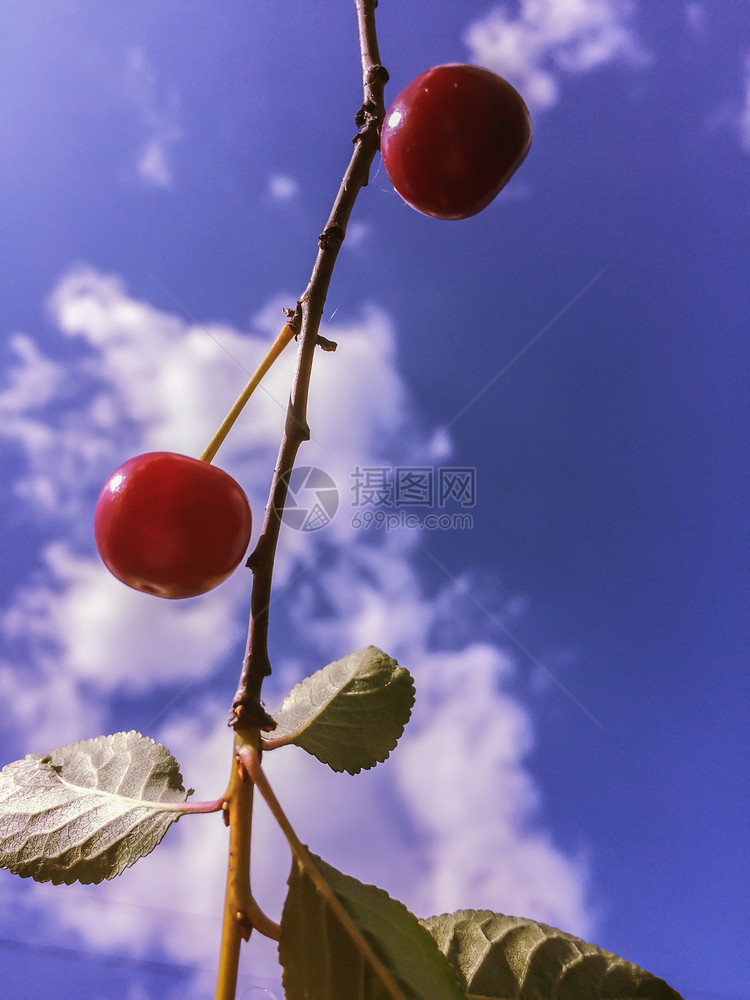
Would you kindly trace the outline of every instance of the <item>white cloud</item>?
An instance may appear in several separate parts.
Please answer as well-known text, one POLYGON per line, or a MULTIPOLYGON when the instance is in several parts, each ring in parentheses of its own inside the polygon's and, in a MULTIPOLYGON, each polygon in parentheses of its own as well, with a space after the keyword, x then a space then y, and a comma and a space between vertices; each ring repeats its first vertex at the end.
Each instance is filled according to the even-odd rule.
POLYGON ((145 137, 135 159, 135 174, 142 183, 153 187, 170 188, 173 183, 173 172, 170 160, 170 147, 182 139, 182 131, 179 125, 179 100, 175 91, 162 96, 159 92, 156 75, 143 48, 134 46, 127 54, 125 81, 126 94, 136 112, 145 137))
MULTIPOLYGON (((72 533, 77 544, 58 541, 42 552, 37 576, 15 592, 0 620, 7 641, 12 642, 18 662, 31 662, 41 683, 64 685, 69 709, 65 716, 35 710, 33 699, 17 698, 16 722, 25 730, 54 742, 75 740, 80 715, 71 706, 76 684, 98 699, 118 691, 137 692, 186 682, 210 672, 228 640, 241 634, 247 613, 247 571, 241 570, 226 584, 197 601, 161 602, 123 587, 109 575, 92 551, 93 505, 100 485, 119 464, 136 453, 163 449, 199 454, 281 325, 279 306, 260 312, 256 325, 264 333, 251 336, 217 325, 195 325, 129 297, 118 279, 80 267, 62 279, 50 297, 50 314, 64 335, 83 342, 82 356, 63 365, 45 357, 27 336, 13 339, 15 358, 0 396, 1 434, 23 447, 25 467, 13 487, 47 522, 63 522, 63 534, 72 533)), ((385 443, 403 435, 404 391, 394 367, 392 330, 378 311, 370 308, 357 323, 336 328, 341 347, 335 356, 319 352, 309 409, 314 440, 302 452, 302 460, 326 468, 340 485, 342 514, 321 539, 307 533, 288 531, 278 565, 279 584, 312 560, 316 547, 351 535, 345 512, 350 471, 358 461, 381 461, 385 443)), ((238 477, 247 490, 259 527, 283 422, 294 355, 293 345, 270 373, 218 454, 217 463, 238 477)), ((8 671, 3 685, 10 691, 13 673, 8 671)))
POLYGON ((710 130, 721 129, 728 129, 735 137, 743 154, 750 155, 750 52, 743 60, 740 72, 739 99, 727 99, 718 106, 710 116, 707 122, 707 126, 710 130))
MULTIPOLYGON (((505 908, 507 912, 526 914, 586 936, 593 929, 585 898, 585 864, 563 856, 537 822, 542 800, 524 761, 533 746, 533 724, 527 709, 504 690, 516 671, 514 660, 498 646, 473 641, 449 653, 434 650, 432 638, 438 625, 454 633, 472 613, 471 602, 447 582, 445 595, 426 595, 415 569, 418 543, 392 537, 385 545, 350 545, 333 565, 302 586, 295 604, 300 628, 304 622, 309 639, 333 650, 355 649, 371 642, 384 648, 412 670, 416 680, 417 702, 407 733, 388 765, 401 799, 401 809, 419 836, 420 858, 409 855, 399 843, 389 844, 386 852, 393 866, 391 873, 371 873, 422 915, 465 907, 505 908), (422 865, 422 876, 414 876, 413 864, 422 865), (468 720, 465 727, 456 727, 455 719, 468 720)), ((310 795, 318 794, 314 783, 310 795)))
POLYGON ((141 150, 136 160, 136 172, 142 181, 153 186, 167 188, 172 185, 173 177, 168 161, 167 142, 179 136, 179 133, 161 133, 149 138, 141 150))
MULTIPOLYGON (((70 417, 76 432, 67 437, 54 431, 51 440, 57 455, 88 450, 89 477, 99 484, 122 461, 138 451, 169 449, 199 455, 269 345, 266 330, 250 336, 217 324, 195 324, 130 298, 119 280, 80 267, 62 279, 50 297, 50 313, 64 335, 79 340, 89 352, 75 367, 75 376, 87 378, 99 391, 90 393, 70 417)), ((222 448, 218 462, 225 467, 241 460, 246 454, 272 447, 269 438, 282 426, 289 368, 293 361, 291 350, 270 373, 253 403, 252 420, 242 420, 222 448)), ((31 472, 48 470, 56 456, 30 452, 31 472)), ((56 477, 66 488, 72 485, 56 461, 56 477)))
POLYGON ((2 630, 7 639, 23 642, 31 662, 43 666, 50 657, 47 674, 61 673, 106 694, 124 690, 135 693, 171 685, 204 669, 220 651, 224 641, 236 633, 241 624, 233 612, 238 599, 229 600, 219 591, 213 591, 200 601, 156 602, 121 585, 96 558, 74 553, 66 543, 57 542, 43 552, 44 577, 18 589, 12 603, 2 617, 2 630), (170 648, 181 655, 165 658, 164 651, 170 648))
POLYGON ((515 672, 506 654, 492 646, 476 644, 456 652, 427 654, 418 665, 422 703, 416 706, 413 737, 405 741, 397 763, 397 779, 423 839, 430 875, 417 889, 420 900, 415 907, 422 912, 448 912, 462 907, 499 909, 541 920, 587 936, 592 927, 582 891, 584 865, 561 855, 549 835, 536 825, 540 793, 523 762, 533 745, 532 722, 527 710, 503 691, 504 682, 515 672), (456 729, 455 719, 471 720, 446 744, 446 734, 456 729), (423 776, 429 773, 433 779, 426 783, 423 776))
POLYGON ((349 251, 358 250, 365 244, 369 237, 371 232, 371 227, 367 224, 355 220, 349 222, 347 228, 347 233, 343 248, 349 251))
POLYGON ((284 175, 274 175, 269 178, 268 187, 269 194, 274 200, 283 201, 288 201, 296 197, 299 192, 299 184, 294 178, 284 175))
MULTIPOLYGON (((451 601, 427 592, 418 572, 420 538, 414 533, 381 534, 353 531, 345 493, 355 465, 392 463, 423 464, 447 456, 448 441, 431 453, 398 371, 393 327, 383 312, 370 305, 359 317, 323 332, 340 342, 337 353, 316 355, 309 413, 314 440, 301 451, 299 461, 322 466, 334 476, 342 493, 342 515, 321 533, 283 532, 279 564, 280 584, 316 559, 315 576, 304 573, 274 606, 276 662, 267 697, 279 697, 300 675, 367 643, 379 644, 413 671, 419 695, 413 721, 388 763, 356 778, 336 774, 292 747, 267 756, 268 773, 301 837, 332 863, 366 881, 377 881, 421 914, 463 906, 489 907, 536 917, 586 935, 591 929, 584 864, 562 852, 545 826, 540 792, 526 762, 534 737, 530 711, 507 691, 515 663, 499 645, 473 640, 448 653, 434 643, 437 632, 468 612, 454 592, 451 601)), ((50 312, 63 335, 77 340, 79 358, 64 365, 44 356, 28 337, 14 338, 15 359, 0 397, 1 431, 23 448, 26 465, 18 486, 58 532, 27 581, 13 593, 0 617, 0 632, 8 651, 0 668, 0 695, 16 708, 14 725, 40 750, 94 734, 121 695, 164 700, 207 667, 239 630, 247 613, 247 581, 241 572, 208 596, 189 602, 165 602, 126 590, 97 563, 87 530, 98 485, 124 459, 141 451, 163 448, 198 453, 282 322, 277 304, 257 314, 252 335, 214 325, 199 326, 129 297, 121 281, 81 267, 61 280, 50 299, 50 312)), ((227 833, 217 815, 181 819, 160 849, 112 883, 90 889, 29 888, 50 927, 76 933, 91 949, 171 958, 209 967, 216 961, 227 833)), ((226 783, 232 750, 225 709, 231 692, 203 685, 199 710, 187 700, 176 701, 151 733, 174 752, 198 798, 217 798, 226 783)), ((247 486, 255 510, 261 512, 281 430, 293 358, 291 348, 219 452, 219 462, 247 486)), ((254 827, 255 882, 262 905, 278 916, 288 867, 288 850, 262 803, 254 827)), ((255 975, 275 976, 275 946, 253 938, 248 954, 255 975)))
POLYGON ((566 73, 579 74, 589 72, 614 61, 622 61, 635 65, 642 65, 647 58, 630 25, 635 5, 628 0, 520 0, 517 13, 502 5, 493 8, 487 15, 471 24, 464 37, 474 61, 507 78, 520 92, 530 107, 544 109, 558 103, 561 76, 566 73))
POLYGON ((699 2, 689 2, 685 4, 685 16, 688 28, 692 34, 697 35, 702 34, 706 25, 707 17, 704 3, 699 2))
POLYGON ((741 106, 737 121, 738 132, 741 148, 743 152, 750 155, 750 54, 745 59, 742 83, 742 99, 741 106))

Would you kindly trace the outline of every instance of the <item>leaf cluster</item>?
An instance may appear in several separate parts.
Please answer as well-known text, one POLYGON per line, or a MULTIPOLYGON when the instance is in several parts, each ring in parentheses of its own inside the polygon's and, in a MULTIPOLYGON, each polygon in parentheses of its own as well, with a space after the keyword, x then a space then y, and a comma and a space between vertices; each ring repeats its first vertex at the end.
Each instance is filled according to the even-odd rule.
MULTIPOLYGON (((680 1000, 667 984, 629 962, 552 927, 530 920, 484 911, 464 910, 420 920, 384 891, 342 873, 306 849, 291 830, 261 771, 254 776, 286 833, 294 856, 279 933, 279 954, 287 1000, 680 1000)), ((0 774, 0 865, 21 876, 57 883, 95 883, 114 877, 158 846, 171 824, 185 814, 220 810, 222 803, 190 803, 177 762, 166 748, 133 731, 98 737, 8 764, 0 774)), ((326 666, 294 686, 276 716, 276 730, 261 741, 264 751, 295 744, 335 770, 355 774, 388 759, 410 718, 415 694, 410 672, 373 645, 326 666)))

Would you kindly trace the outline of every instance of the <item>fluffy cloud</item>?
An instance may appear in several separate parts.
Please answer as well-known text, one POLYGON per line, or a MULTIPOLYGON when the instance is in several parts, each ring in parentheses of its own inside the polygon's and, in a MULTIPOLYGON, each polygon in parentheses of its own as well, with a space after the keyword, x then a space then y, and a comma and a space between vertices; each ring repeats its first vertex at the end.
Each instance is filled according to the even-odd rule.
POLYGON ((296 197, 299 192, 299 184, 295 179, 286 175, 274 175, 269 178, 268 185, 268 192, 272 199, 279 201, 288 201, 296 197))
POLYGON ((469 26, 464 38, 474 61, 510 79, 532 108, 547 108, 558 102, 561 75, 586 73, 614 61, 624 61, 636 66, 647 59, 630 24, 635 9, 631 0, 520 0, 517 13, 502 4, 469 26))
MULTIPOLYGON (((57 523, 62 537, 40 553, 38 574, 15 593, 0 618, 6 642, 40 684, 86 687, 91 703, 119 692, 134 694, 208 675, 228 641, 241 636, 247 617, 247 574, 242 572, 199 601, 157 602, 121 586, 109 575, 92 551, 91 523, 97 490, 114 468, 135 453, 165 449, 198 455, 277 331, 282 313, 278 303, 258 315, 253 336, 210 324, 198 326, 130 298, 119 280, 81 267, 62 279, 50 297, 49 310, 60 331, 83 348, 77 359, 62 364, 44 356, 31 339, 18 334, 12 341, 15 359, 0 396, 1 434, 21 447, 25 462, 12 487, 48 525, 57 523)), ((320 354, 309 408, 314 440, 302 451, 302 460, 324 467, 340 485, 343 509, 351 470, 357 462, 381 461, 383 444, 403 432, 404 391, 394 366, 392 330, 378 310, 368 309, 358 323, 335 331, 341 345, 334 365, 332 355, 320 354), (350 413, 342 425, 340 412, 350 413)), ((220 450, 217 461, 244 483, 259 523, 284 417, 294 353, 292 346, 265 379, 261 389, 220 450)), ((70 730, 81 720, 68 696, 65 714, 45 713, 18 692, 16 722, 26 732, 34 719, 34 736, 55 743, 77 737, 70 730)), ((281 587, 313 561, 322 542, 314 533, 289 532, 276 571, 281 587)), ((344 516, 326 530, 327 544, 339 543, 352 532, 344 516)), ((8 694, 16 689, 15 672, 0 663, 0 683, 8 694)))
MULTIPOLYGON (((323 532, 284 531, 274 611, 275 670, 266 694, 272 710, 299 676, 367 643, 380 645, 412 670, 419 693, 414 719, 389 762, 355 778, 336 774, 292 747, 267 755, 269 777, 302 838, 335 865, 366 881, 378 882, 421 914, 464 906, 489 907, 533 916, 585 935, 591 931, 584 864, 560 851, 546 827, 540 793, 526 762, 534 741, 531 712, 507 689, 517 667, 499 642, 474 639, 448 652, 434 638, 477 609, 446 581, 451 597, 428 591, 418 571, 422 540, 414 533, 356 532, 346 509, 348 481, 355 466, 403 462, 423 465, 445 454, 429 450, 398 372, 394 333, 387 317, 373 306, 325 333, 339 342, 338 352, 316 356, 309 414, 313 437, 300 460, 321 466, 339 483, 343 511, 323 532)), ((199 799, 220 796, 228 776, 232 742, 224 720, 231 687, 217 681, 223 647, 240 636, 247 613, 247 580, 242 572, 203 599, 168 603, 126 590, 97 563, 87 531, 98 485, 122 460, 139 451, 164 448, 198 453, 281 323, 278 302, 256 316, 252 333, 190 322, 131 298, 120 281, 83 267, 63 278, 49 300, 57 328, 80 349, 65 365, 45 356, 28 336, 14 338, 15 359, 0 397, 1 431, 21 448, 25 459, 14 485, 55 531, 30 576, 9 598, 0 618, 5 661, 0 666, 0 692, 15 706, 14 739, 24 734, 38 751, 89 735, 108 722, 122 696, 148 706, 170 705, 150 729, 178 758, 199 799), (200 698, 170 699, 193 679, 200 698)), ((37 905, 50 933, 73 935, 95 950, 161 957, 210 969, 217 956, 227 834, 218 816, 186 817, 171 829, 163 846, 112 883, 90 888, 28 887, 24 906, 37 905)), ((290 349, 219 453, 219 462, 249 488, 254 509, 261 511, 282 425, 293 357, 290 349)), ((289 861, 283 838, 260 803, 254 837, 254 884, 263 906, 278 915, 289 861)), ((247 958, 257 976, 275 976, 275 947, 254 938, 247 958)))
POLYGON ((707 17, 704 4, 700 2, 689 2, 685 4, 685 16, 687 25, 691 33, 695 35, 701 35, 705 29, 707 17))
POLYGON ((717 129, 724 130, 728 129, 738 143, 741 151, 746 155, 750 155, 750 53, 747 53, 741 63, 739 69, 739 98, 733 97, 723 101, 710 116, 707 122, 707 127, 712 131, 717 129))
POLYGON ((742 83, 742 100, 737 122, 740 145, 744 153, 750 155, 750 54, 745 59, 742 83))
POLYGON ((145 136, 135 159, 135 175, 142 184, 155 187, 168 188, 173 185, 173 172, 169 156, 170 146, 182 139, 182 132, 178 122, 179 100, 174 91, 163 97, 159 94, 156 76, 143 48, 135 47, 128 51, 125 78, 126 94, 137 115, 145 136))

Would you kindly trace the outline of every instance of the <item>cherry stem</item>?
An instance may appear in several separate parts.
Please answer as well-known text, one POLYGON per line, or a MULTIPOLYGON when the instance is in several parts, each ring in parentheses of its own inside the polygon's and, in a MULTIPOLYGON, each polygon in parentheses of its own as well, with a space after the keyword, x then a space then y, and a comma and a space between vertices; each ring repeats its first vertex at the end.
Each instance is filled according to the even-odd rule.
POLYGON ((274 561, 289 479, 300 445, 311 437, 307 421, 307 406, 313 358, 332 273, 358 193, 368 183, 370 167, 379 147, 380 130, 385 114, 383 93, 388 74, 380 62, 374 15, 377 0, 356 0, 363 80, 364 102, 354 119, 359 130, 354 140, 354 150, 324 230, 319 239, 319 248, 308 285, 298 303, 300 330, 297 364, 288 407, 286 422, 259 539, 247 563, 253 571, 250 624, 245 658, 237 690, 233 699, 230 726, 255 726, 268 732, 276 726, 262 707, 260 697, 263 680, 271 671, 268 649, 268 622, 274 561))
POLYGON ((219 448, 224 441, 241 412, 262 379, 295 335, 295 331, 288 322, 282 329, 263 360, 254 373, 224 419, 199 459, 208 463, 212 462, 219 448))

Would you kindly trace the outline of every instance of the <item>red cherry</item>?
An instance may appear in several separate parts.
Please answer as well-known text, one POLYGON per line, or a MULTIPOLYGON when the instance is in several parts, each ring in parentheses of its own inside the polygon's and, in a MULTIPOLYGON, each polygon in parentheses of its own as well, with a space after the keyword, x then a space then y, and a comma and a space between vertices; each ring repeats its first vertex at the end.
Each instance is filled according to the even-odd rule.
POLYGON ((238 566, 248 547, 251 531, 251 512, 247 497, 237 482, 224 471, 210 464, 181 454, 157 452, 138 456, 124 463, 109 479, 103 488, 96 504, 94 524, 95 540, 103 562, 118 579, 135 589, 166 598, 188 598, 207 592, 223 582, 238 566))
POLYGON ((507 81, 485 69, 469 64, 447 64, 432 68, 414 79, 396 98, 387 112, 381 134, 381 154, 386 171, 395 189, 408 204, 424 214, 447 220, 467 218, 484 209, 499 193, 525 158, 531 144, 531 123, 528 110, 521 96, 507 81))

